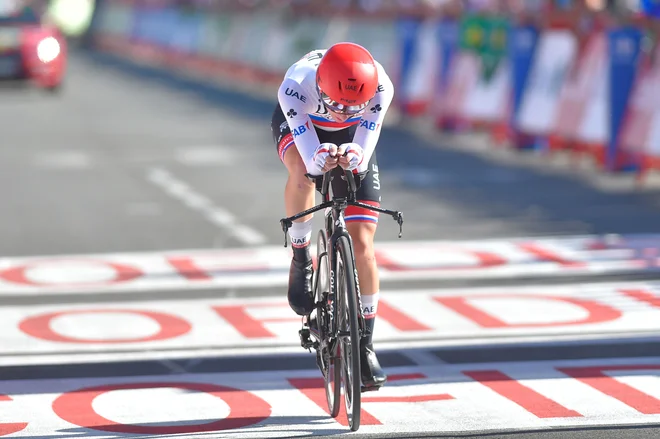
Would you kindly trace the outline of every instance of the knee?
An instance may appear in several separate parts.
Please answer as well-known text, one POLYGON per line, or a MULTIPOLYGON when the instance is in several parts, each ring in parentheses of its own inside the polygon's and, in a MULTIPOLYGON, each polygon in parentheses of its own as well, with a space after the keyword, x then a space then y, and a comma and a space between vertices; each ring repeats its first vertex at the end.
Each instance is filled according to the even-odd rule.
POLYGON ((347 224, 353 243, 353 247, 356 259, 375 260, 374 243, 374 237, 376 229, 376 225, 371 223, 361 222, 356 222, 351 224, 347 224))

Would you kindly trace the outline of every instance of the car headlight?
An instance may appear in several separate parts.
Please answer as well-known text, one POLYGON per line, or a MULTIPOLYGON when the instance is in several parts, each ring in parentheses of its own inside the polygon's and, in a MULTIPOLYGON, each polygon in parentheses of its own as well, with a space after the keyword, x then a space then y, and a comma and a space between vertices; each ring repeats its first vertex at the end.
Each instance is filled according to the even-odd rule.
POLYGON ((37 50, 38 58, 44 63, 49 63, 55 60, 59 56, 61 49, 59 42, 53 37, 49 37, 42 40, 38 45, 37 50))

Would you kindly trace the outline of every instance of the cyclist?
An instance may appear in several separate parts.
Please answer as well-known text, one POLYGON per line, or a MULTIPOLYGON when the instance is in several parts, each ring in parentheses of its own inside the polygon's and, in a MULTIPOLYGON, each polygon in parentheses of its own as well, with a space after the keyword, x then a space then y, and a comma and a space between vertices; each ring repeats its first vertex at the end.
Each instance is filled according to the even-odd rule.
MULTIPOLYGON (((357 195, 357 200, 380 207, 380 182, 375 150, 384 118, 393 98, 393 84, 383 68, 363 46, 343 41, 325 50, 315 50, 308 53, 289 68, 278 90, 278 103, 273 114, 271 128, 279 156, 289 172, 284 195, 286 215, 290 216, 314 206, 315 196, 315 182, 305 175, 319 176, 338 166, 353 172, 361 182, 357 195)), ((349 205, 345 212, 346 226, 354 244, 355 261, 360 283, 361 301, 368 333, 361 341, 362 384, 366 387, 381 387, 388 379, 379 363, 373 347, 372 337, 379 298, 379 277, 374 251, 374 238, 378 221, 378 213, 349 205)), ((312 285, 312 260, 309 247, 312 233, 312 214, 295 222, 289 230, 293 253, 289 276, 288 301, 294 312, 302 316, 310 314, 314 308, 312 285)), ((312 330, 315 322, 309 322, 312 330)))

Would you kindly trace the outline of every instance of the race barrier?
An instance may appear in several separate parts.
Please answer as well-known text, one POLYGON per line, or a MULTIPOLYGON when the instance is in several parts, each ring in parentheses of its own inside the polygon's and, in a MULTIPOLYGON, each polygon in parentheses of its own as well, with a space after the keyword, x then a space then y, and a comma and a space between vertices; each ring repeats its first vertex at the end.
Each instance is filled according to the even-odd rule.
POLYGON ((171 1, 117 0, 100 1, 91 27, 91 39, 95 48, 170 69, 181 69, 209 77, 220 76, 273 89, 273 101, 284 71, 306 52, 341 41, 352 41, 366 46, 384 66, 396 84, 395 104, 405 116, 429 118, 440 131, 486 130, 492 134, 494 145, 505 143, 514 148, 552 152, 561 150, 592 157, 604 171, 636 171, 641 178, 651 169, 660 167, 658 102, 654 99, 659 68, 653 41, 647 36, 648 21, 607 25, 595 19, 587 30, 566 24, 541 26, 483 11, 468 10, 459 16, 363 12, 333 13, 306 5, 296 9, 263 1, 253 8, 240 2, 189 2, 188 8, 171 1))

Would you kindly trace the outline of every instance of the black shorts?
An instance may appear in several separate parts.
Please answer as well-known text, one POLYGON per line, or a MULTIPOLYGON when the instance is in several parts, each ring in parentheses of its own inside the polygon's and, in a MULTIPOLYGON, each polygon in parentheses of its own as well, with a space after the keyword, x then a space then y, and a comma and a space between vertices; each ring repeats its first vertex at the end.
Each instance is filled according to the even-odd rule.
MULTIPOLYGON (((380 206, 381 199, 380 190, 380 178, 376 154, 374 150, 368 165, 368 171, 361 183, 356 195, 357 200, 376 206, 380 206)), ((292 135, 284 114, 277 104, 272 117, 271 130, 277 153, 282 161, 288 148, 294 145, 292 135)), ((321 143, 333 143, 337 145, 352 142, 358 124, 336 131, 326 131, 314 126, 321 143)), ((345 222, 366 222, 377 223, 379 213, 349 205, 345 212, 345 222)), ((333 179, 333 194, 340 196, 346 193, 346 183, 339 179, 333 179)))

